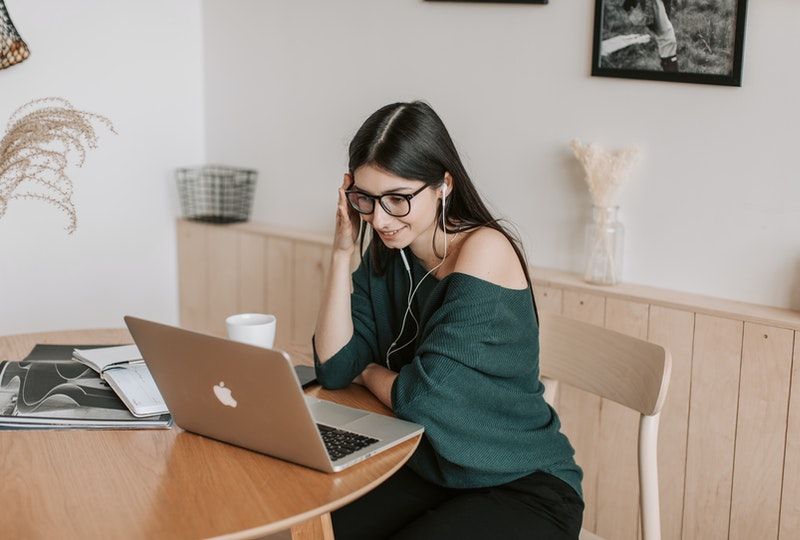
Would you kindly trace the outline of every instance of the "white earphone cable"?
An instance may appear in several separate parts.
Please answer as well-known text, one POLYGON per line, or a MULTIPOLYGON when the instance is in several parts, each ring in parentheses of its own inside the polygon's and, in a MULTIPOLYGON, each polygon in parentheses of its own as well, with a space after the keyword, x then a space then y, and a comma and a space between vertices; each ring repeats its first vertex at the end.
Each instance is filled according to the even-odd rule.
POLYGON ((411 301, 424 280, 433 272, 444 264, 447 254, 447 234, 445 222, 445 206, 446 184, 442 186, 442 228, 444 232, 444 254, 440 263, 427 272, 415 287, 413 287, 413 279, 404 253, 401 248, 401 253, 409 278, 409 292, 407 307, 402 320, 400 332, 397 337, 388 348, 385 359, 387 368, 391 369, 389 358, 390 354, 394 353, 413 343, 417 336, 419 331, 419 324, 415 316, 411 311, 411 301), (403 334, 405 326, 406 318, 410 314, 415 324, 415 332, 413 337, 401 346, 394 348, 397 342, 403 334))

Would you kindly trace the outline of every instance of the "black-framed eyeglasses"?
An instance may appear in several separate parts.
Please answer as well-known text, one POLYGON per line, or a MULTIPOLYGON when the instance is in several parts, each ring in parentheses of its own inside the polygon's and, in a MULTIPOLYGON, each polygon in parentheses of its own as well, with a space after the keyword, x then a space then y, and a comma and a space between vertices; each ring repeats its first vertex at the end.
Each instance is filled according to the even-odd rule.
POLYGON ((368 194, 358 190, 349 190, 345 191, 348 202, 352 208, 361 214, 372 214, 374 211, 376 199, 387 214, 395 217, 403 217, 409 214, 411 210, 411 199, 430 186, 426 184, 412 194, 399 194, 395 193, 385 194, 377 196, 368 194))

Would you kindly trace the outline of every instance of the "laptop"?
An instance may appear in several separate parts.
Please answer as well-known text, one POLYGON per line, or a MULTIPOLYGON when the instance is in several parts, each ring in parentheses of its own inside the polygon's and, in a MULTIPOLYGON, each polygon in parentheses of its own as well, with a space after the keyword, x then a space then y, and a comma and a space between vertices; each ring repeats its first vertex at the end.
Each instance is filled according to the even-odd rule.
POLYGON ((132 317, 126 315, 125 322, 177 426, 191 432, 325 472, 340 471, 422 433, 423 426, 395 418, 344 406, 305 395, 288 355, 282 351, 257 347, 132 317))

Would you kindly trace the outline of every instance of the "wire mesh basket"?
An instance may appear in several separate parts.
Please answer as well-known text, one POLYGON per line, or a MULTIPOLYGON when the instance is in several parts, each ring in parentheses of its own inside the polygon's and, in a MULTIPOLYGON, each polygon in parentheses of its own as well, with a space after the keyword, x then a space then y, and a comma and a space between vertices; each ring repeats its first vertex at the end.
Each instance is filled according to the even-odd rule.
POLYGON ((4 0, 0 0, 0 69, 4 69, 23 61, 30 56, 30 51, 27 45, 22 39, 12 21, 5 5, 4 0))
POLYGON ((255 170, 212 165, 195 168, 183 168, 176 171, 177 184, 183 215, 186 219, 216 223, 230 223, 248 221, 251 210, 257 175, 255 170))

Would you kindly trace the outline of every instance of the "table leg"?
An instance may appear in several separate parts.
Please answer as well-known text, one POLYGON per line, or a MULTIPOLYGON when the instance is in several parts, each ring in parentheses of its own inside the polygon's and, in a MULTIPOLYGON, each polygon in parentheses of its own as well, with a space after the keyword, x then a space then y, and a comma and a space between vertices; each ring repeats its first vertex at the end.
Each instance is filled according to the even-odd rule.
POLYGON ((306 521, 291 528, 291 536, 292 540, 334 540, 334 536, 330 513, 326 513, 306 521))

